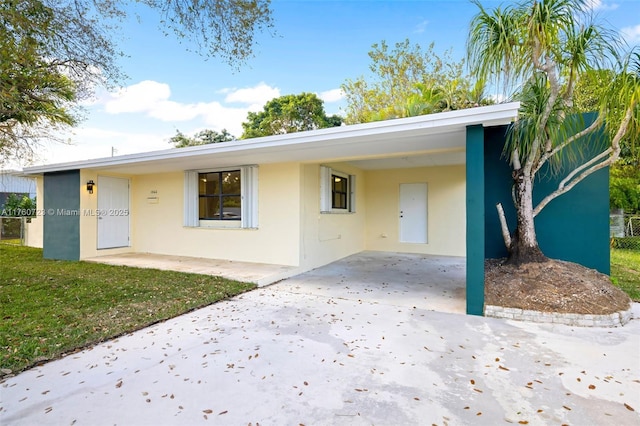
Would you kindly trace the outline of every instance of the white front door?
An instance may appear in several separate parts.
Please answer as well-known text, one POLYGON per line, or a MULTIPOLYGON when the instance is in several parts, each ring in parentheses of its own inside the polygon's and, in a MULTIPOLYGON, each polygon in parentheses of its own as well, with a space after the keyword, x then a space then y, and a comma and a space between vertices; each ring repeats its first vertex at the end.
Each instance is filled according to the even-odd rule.
POLYGON ((97 193, 97 220, 98 224, 97 229, 97 248, 101 249, 121 247, 129 247, 129 180, 124 178, 119 178, 103 176, 99 176, 96 187, 97 193))
POLYGON ((400 242, 413 243, 427 243, 427 183, 412 183, 410 184, 400 184, 400 204, 399 208, 400 226, 400 242))

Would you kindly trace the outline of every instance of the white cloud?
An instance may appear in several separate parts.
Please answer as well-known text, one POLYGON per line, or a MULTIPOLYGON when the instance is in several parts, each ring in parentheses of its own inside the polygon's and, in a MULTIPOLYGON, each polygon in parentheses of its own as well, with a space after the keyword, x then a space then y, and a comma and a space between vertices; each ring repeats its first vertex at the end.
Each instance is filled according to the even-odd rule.
MULTIPOLYGON (((208 104, 208 108, 202 113, 202 118, 207 127, 207 128, 218 131, 225 129, 231 134, 236 137, 240 137, 243 131, 241 123, 247 119, 247 113, 251 110, 252 106, 241 108, 234 108, 226 107, 216 103, 208 104)), ((258 110, 262 108, 261 105, 258 110)))
POLYGON ((640 24, 632 27, 626 27, 621 30, 621 34, 624 39, 629 45, 633 45, 640 44, 640 24))
POLYGON ((168 100, 171 94, 170 85, 148 80, 121 89, 116 92, 111 94, 110 98, 105 103, 105 111, 112 114, 142 112, 148 112, 154 109, 158 104, 168 100))
POLYGON ((226 129, 237 138, 242 134, 242 128, 241 123, 245 120, 249 111, 260 111, 266 102, 280 95, 280 90, 276 87, 272 87, 263 82, 251 87, 238 89, 234 88, 221 89, 218 93, 225 95, 223 102, 216 101, 192 103, 182 103, 171 99, 171 90, 168 84, 149 80, 145 80, 101 97, 98 102, 104 105, 105 112, 110 114, 141 113, 148 117, 167 122, 184 122, 199 119, 211 129, 219 131, 226 129), (224 103, 246 104, 240 107, 230 107, 224 103))
POLYGON ((321 99, 325 102, 329 103, 333 102, 337 102, 343 99, 344 98, 344 94, 342 90, 343 89, 337 88, 339 89, 333 89, 326 91, 321 92, 319 95, 320 99, 321 99))
MULTIPOLYGON (((163 101, 155 104, 147 112, 150 117, 158 119, 162 121, 169 122, 176 121, 174 122, 190 121, 202 115, 206 110, 210 104, 205 103, 189 104, 183 104, 173 101, 163 101)), ((212 104, 217 104, 217 102, 212 102, 212 104)))
MULTIPOLYGON (((103 107, 105 113, 111 116, 106 119, 109 127, 92 124, 75 128, 69 138, 72 144, 51 143, 43 147, 41 158, 37 163, 55 163, 111 156, 113 149, 116 155, 120 155, 172 148, 168 141, 177 129, 189 135, 206 128, 218 131, 225 129, 234 136, 240 137, 243 131, 241 123, 246 120, 248 111, 260 111, 266 102, 281 95, 280 89, 261 82, 252 87, 239 88, 227 88, 217 91, 218 99, 210 99, 203 102, 180 102, 172 98, 171 87, 165 83, 149 80, 145 80, 110 93, 104 90, 97 91, 93 105, 88 102, 85 106, 92 108, 103 107)), ((335 104, 345 97, 339 88, 321 92, 318 96, 326 102, 335 104)))
POLYGON ((607 1, 599 0, 587 0, 584 6, 585 10, 591 10, 595 11, 600 10, 615 10, 620 6, 616 3, 612 3, 607 1))
POLYGON ((253 87, 238 89, 223 89, 224 93, 228 93, 224 100, 224 101, 230 103, 241 103, 253 105, 258 103, 262 107, 267 102, 272 99, 280 96, 280 92, 279 88, 270 86, 263 82, 262 82, 253 87))
POLYGON ((424 33, 429 23, 429 21, 428 20, 424 20, 419 23, 416 26, 414 30, 414 33, 419 34, 424 33))
POLYGON ((111 156, 112 152, 116 155, 123 155, 172 148, 168 141, 172 135, 161 131, 156 133, 152 132, 131 132, 92 127, 81 127, 74 129, 73 134, 69 136, 70 143, 66 144, 54 142, 43 143, 39 158, 33 164, 49 164, 74 161, 80 161, 89 159, 107 157, 111 156))

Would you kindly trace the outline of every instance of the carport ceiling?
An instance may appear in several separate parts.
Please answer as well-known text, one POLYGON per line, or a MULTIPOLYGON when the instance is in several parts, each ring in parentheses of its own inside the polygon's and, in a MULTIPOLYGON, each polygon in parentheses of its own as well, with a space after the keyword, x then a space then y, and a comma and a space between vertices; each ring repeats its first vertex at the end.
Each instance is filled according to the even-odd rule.
POLYGON ((364 170, 375 170, 438 166, 466 164, 466 153, 463 147, 456 150, 450 150, 438 152, 421 153, 416 153, 407 155, 393 156, 384 158, 366 159, 349 161, 349 164, 364 170))

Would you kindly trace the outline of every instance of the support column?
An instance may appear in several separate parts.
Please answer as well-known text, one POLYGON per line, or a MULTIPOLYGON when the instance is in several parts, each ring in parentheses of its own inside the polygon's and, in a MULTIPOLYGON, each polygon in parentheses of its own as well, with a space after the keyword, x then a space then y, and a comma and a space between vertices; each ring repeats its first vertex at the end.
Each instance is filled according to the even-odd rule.
POLYGON ((482 125, 467 126, 466 135, 466 310, 467 314, 483 316, 484 312, 484 277, 485 271, 484 267, 485 255, 485 212, 484 199, 485 195, 484 174, 484 129, 482 125))
POLYGON ((43 179, 43 257, 48 259, 69 260, 79 260, 80 252, 80 176, 79 170, 72 170, 63 172, 45 173, 43 179))

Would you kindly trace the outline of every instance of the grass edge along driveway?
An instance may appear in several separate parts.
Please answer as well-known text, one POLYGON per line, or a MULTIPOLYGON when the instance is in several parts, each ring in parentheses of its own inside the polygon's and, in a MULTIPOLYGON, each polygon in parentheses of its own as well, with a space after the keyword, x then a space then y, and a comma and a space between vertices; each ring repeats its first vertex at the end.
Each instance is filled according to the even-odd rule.
POLYGON ((632 300, 636 302, 640 302, 640 250, 616 249, 611 249, 611 277, 614 284, 627 293, 632 300))
POLYGON ((213 276, 83 262, 42 259, 42 249, 5 245, 0 245, 0 377, 17 373, 37 364, 89 346, 145 327, 253 289, 257 286, 213 276))

